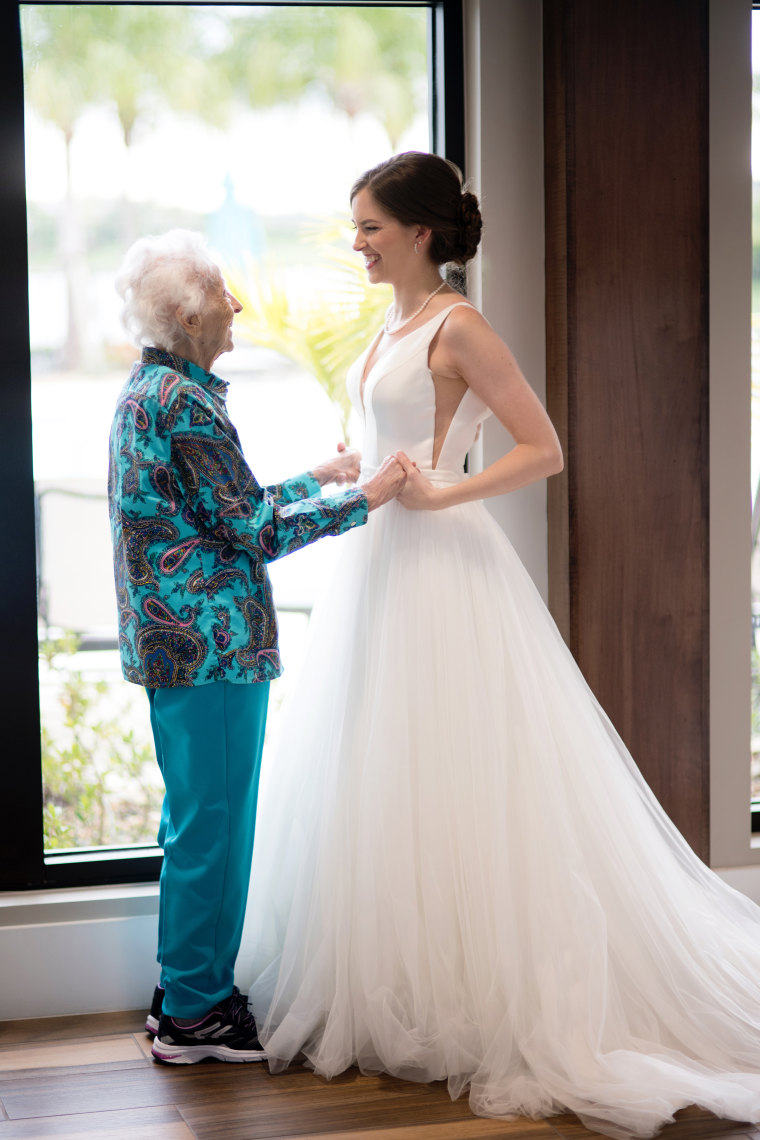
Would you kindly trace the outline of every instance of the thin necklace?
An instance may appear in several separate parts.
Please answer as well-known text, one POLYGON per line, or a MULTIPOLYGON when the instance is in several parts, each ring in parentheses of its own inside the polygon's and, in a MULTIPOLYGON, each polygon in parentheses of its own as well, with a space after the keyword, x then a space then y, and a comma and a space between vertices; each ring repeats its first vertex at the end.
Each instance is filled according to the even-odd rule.
POLYGON ((428 295, 416 311, 393 328, 389 326, 389 317, 393 306, 390 305, 386 313, 384 324, 384 331, 390 335, 397 333, 422 313, 425 308, 433 297, 443 288, 446 283, 445 278, 438 287, 428 295))

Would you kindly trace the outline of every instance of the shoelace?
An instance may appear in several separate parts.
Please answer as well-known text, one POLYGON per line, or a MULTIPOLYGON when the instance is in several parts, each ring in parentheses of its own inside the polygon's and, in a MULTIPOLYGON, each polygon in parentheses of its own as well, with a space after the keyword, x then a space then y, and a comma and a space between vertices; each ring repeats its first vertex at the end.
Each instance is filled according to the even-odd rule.
POLYGON ((230 999, 228 999, 231 1005, 233 1004, 240 1005, 248 1009, 248 1003, 247 996, 241 992, 237 986, 234 986, 230 999))
POLYGON ((229 1016, 231 1024, 238 1026, 252 1027, 256 1031, 254 1016, 248 1009, 247 997, 238 991, 237 993, 233 993, 228 1001, 227 1008, 225 1011, 225 1016, 229 1016))

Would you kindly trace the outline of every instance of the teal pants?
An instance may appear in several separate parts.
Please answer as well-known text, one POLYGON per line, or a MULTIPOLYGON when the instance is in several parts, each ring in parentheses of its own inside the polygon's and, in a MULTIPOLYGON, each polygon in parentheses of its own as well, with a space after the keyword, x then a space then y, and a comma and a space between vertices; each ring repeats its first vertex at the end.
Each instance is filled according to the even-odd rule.
POLYGON ((182 1018, 200 1016, 232 992, 235 961, 240 944, 251 866, 257 797, 270 683, 235 684, 221 681, 194 687, 147 689, 157 759, 164 779, 165 793, 158 841, 165 851, 160 883, 158 953, 166 1014, 182 1018))

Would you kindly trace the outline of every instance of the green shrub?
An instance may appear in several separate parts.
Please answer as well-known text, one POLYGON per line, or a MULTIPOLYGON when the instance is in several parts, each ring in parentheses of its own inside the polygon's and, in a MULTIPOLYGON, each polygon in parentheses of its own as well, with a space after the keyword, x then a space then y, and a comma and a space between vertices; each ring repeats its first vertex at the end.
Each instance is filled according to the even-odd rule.
POLYGON ((104 679, 92 680, 75 667, 74 656, 81 646, 78 636, 69 632, 40 642, 40 667, 55 681, 56 699, 63 714, 62 719, 44 716, 41 737, 45 846, 46 850, 151 843, 155 838, 163 795, 152 743, 135 732, 131 693, 104 679))

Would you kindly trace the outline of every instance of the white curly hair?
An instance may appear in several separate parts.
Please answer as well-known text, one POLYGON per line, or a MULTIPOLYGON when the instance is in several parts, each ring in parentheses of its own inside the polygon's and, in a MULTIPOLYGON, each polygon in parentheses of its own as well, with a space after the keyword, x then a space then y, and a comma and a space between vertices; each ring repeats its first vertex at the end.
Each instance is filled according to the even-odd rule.
POLYGON ((115 288, 124 301, 121 317, 125 329, 137 345, 150 346, 177 352, 188 339, 178 319, 178 310, 188 316, 202 313, 209 291, 220 279, 221 271, 211 257, 201 234, 190 230, 174 229, 161 235, 144 237, 135 242, 127 251, 115 281, 115 288))

